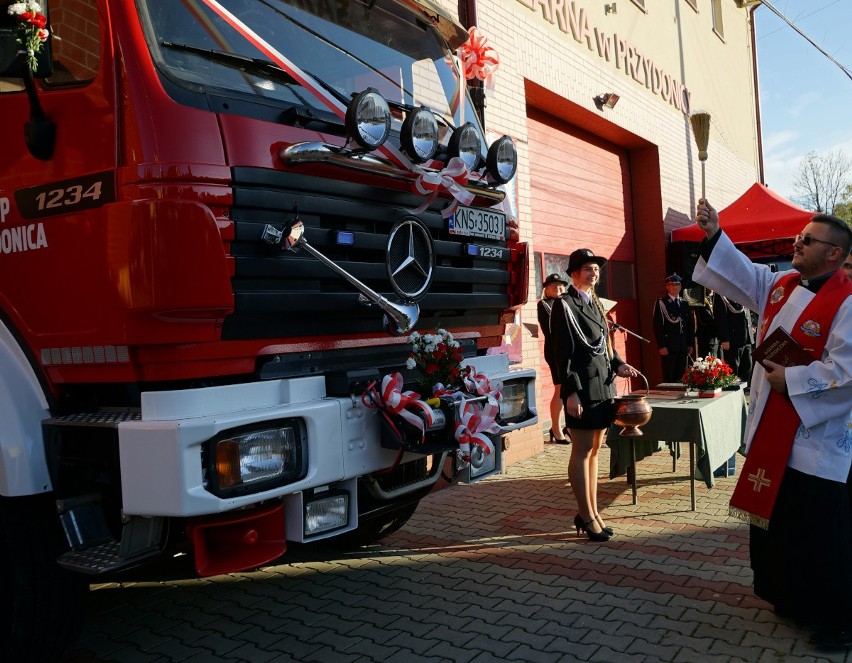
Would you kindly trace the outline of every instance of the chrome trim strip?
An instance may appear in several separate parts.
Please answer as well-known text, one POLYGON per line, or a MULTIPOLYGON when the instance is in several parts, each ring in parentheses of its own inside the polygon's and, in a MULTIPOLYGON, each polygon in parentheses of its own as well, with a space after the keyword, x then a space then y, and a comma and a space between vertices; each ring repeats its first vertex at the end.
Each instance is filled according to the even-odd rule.
MULTIPOLYGON (((315 163, 324 163, 351 170, 389 176, 400 180, 413 181, 417 173, 397 166, 388 160, 371 154, 357 153, 335 146, 316 141, 310 142, 294 143, 280 150, 279 156, 283 163, 288 166, 315 163)), ((505 198, 506 192, 469 182, 464 187, 474 195, 488 199, 494 204, 502 202, 505 198)))

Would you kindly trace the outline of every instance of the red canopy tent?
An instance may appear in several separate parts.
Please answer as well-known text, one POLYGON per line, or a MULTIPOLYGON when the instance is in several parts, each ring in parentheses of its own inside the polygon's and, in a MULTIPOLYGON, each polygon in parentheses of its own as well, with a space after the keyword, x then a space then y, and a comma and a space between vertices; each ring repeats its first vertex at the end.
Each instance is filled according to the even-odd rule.
MULTIPOLYGON (((741 197, 719 212, 721 226, 736 245, 753 245, 748 247, 740 246, 745 254, 781 255, 792 252, 791 239, 797 235, 808 222, 814 213, 803 209, 777 194, 761 183, 755 183, 741 197)), ((696 224, 672 230, 671 241, 698 242, 706 235, 696 224)))

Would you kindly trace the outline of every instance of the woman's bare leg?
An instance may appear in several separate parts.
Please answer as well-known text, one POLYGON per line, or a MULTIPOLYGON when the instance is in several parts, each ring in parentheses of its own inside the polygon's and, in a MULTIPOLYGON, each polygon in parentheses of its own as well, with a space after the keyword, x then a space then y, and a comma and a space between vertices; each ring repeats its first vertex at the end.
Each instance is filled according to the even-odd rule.
POLYGON ((592 453, 595 446, 596 438, 599 446, 600 440, 599 431, 578 429, 570 429, 569 431, 572 441, 572 449, 569 461, 569 477, 578 507, 579 514, 583 521, 589 523, 586 528, 599 534, 602 530, 600 526, 595 519, 595 504, 592 497, 592 479, 596 489, 596 476, 591 473, 592 453))
POLYGON ((560 396, 560 390, 559 385, 555 385, 554 393, 550 403, 551 425, 551 431, 553 431, 556 439, 564 439, 564 436, 561 430, 560 419, 563 409, 563 402, 560 396))
POLYGON ((605 436, 606 430, 589 431, 593 433, 593 442, 589 462, 589 498, 592 510, 592 517, 597 517, 599 526, 604 527, 605 525, 599 514, 597 503, 598 469, 598 456, 601 445, 605 436))

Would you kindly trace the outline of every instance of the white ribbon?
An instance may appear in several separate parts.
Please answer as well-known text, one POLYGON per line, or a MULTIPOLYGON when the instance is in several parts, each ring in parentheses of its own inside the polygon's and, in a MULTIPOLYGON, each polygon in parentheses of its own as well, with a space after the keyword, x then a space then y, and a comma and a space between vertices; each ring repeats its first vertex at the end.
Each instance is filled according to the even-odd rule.
POLYGON ((428 171, 418 168, 419 174, 414 184, 416 191, 426 196, 425 200, 412 212, 416 214, 424 211, 430 206, 442 189, 450 193, 454 199, 453 203, 442 211, 442 215, 445 219, 452 215, 460 204, 469 205, 475 196, 464 187, 468 180, 470 174, 464 162, 458 157, 453 157, 444 169, 438 172, 428 171))

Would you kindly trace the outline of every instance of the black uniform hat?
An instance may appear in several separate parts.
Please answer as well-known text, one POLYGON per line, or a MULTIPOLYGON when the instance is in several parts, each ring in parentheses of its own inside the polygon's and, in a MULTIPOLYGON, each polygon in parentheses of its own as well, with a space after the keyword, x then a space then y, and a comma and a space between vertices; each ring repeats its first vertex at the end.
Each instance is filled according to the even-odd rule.
POLYGON ((665 283, 673 283, 682 284, 682 279, 677 273, 673 273, 665 278, 665 283))
POLYGON ((552 284, 556 283, 560 283, 566 286, 568 285, 568 282, 556 273, 551 273, 553 274, 548 275, 544 282, 542 287, 545 288, 552 284))
POLYGON ((590 262, 602 266, 608 261, 600 256, 595 256, 591 250, 586 248, 582 248, 576 250, 570 254, 568 266, 565 272, 569 275, 578 270, 584 265, 590 262))

